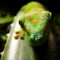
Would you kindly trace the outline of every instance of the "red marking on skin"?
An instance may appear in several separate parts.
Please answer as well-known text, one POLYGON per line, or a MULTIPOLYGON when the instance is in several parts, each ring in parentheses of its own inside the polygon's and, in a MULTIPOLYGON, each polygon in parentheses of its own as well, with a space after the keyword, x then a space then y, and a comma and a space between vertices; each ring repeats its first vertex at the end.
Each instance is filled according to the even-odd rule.
POLYGON ((50 22, 49 21, 46 25, 45 29, 45 33, 47 31, 49 26, 50 26, 50 22))

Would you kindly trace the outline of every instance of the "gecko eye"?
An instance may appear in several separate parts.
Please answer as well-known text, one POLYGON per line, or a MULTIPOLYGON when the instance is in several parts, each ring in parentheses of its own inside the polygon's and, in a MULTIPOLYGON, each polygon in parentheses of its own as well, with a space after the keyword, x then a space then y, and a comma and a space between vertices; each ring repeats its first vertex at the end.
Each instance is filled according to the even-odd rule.
POLYGON ((21 24, 21 21, 19 21, 19 24, 21 24))
POLYGON ((19 23, 21 26, 22 28, 24 26, 22 22, 20 20, 19 23))

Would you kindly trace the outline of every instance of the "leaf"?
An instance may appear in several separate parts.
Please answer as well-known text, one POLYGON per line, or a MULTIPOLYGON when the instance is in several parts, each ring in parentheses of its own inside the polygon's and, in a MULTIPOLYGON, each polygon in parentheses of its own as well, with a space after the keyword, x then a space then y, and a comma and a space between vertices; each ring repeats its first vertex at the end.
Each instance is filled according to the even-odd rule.
POLYGON ((12 22, 13 20, 13 16, 8 16, 10 17, 1 17, 0 20, 0 24, 12 22))
POLYGON ((33 49, 26 41, 27 40, 21 40, 20 38, 16 39, 14 37, 16 31, 19 30, 20 30, 20 25, 18 23, 19 20, 23 13, 24 12, 19 12, 15 18, 14 19, 13 25, 9 34, 10 34, 7 40, 6 46, 5 46, 3 55, 2 56, 1 60, 35 60, 35 55, 33 49))

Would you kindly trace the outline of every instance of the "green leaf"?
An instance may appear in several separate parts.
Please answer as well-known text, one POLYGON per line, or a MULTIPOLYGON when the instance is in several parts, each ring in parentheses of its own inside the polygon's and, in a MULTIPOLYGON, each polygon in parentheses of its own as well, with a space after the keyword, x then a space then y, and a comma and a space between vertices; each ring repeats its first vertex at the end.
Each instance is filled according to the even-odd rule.
POLYGON ((9 23, 13 21, 13 16, 8 16, 10 17, 0 17, 0 24, 7 23, 9 23))
POLYGON ((25 39, 23 40, 19 39, 21 38, 16 39, 14 38, 16 30, 20 30, 20 26, 18 22, 20 18, 23 13, 24 12, 19 12, 15 18, 14 19, 13 25, 9 34, 10 34, 7 40, 6 46, 5 46, 3 55, 2 56, 1 60, 36 60, 36 59, 32 46, 27 43, 25 39))

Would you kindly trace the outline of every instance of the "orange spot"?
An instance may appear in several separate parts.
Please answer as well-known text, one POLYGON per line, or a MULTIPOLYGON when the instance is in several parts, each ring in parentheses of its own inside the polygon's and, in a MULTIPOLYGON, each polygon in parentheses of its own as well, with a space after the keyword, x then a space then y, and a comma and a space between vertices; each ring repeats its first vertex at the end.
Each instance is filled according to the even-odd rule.
POLYGON ((24 35, 22 30, 20 30, 19 35, 20 38, 24 38, 24 35))
POLYGON ((28 16, 27 18, 34 24, 35 24, 39 23, 40 19, 40 18, 36 20, 35 21, 32 17, 28 16))
POLYGON ((24 28, 29 36, 29 34, 30 34, 28 29, 24 24, 24 28))

